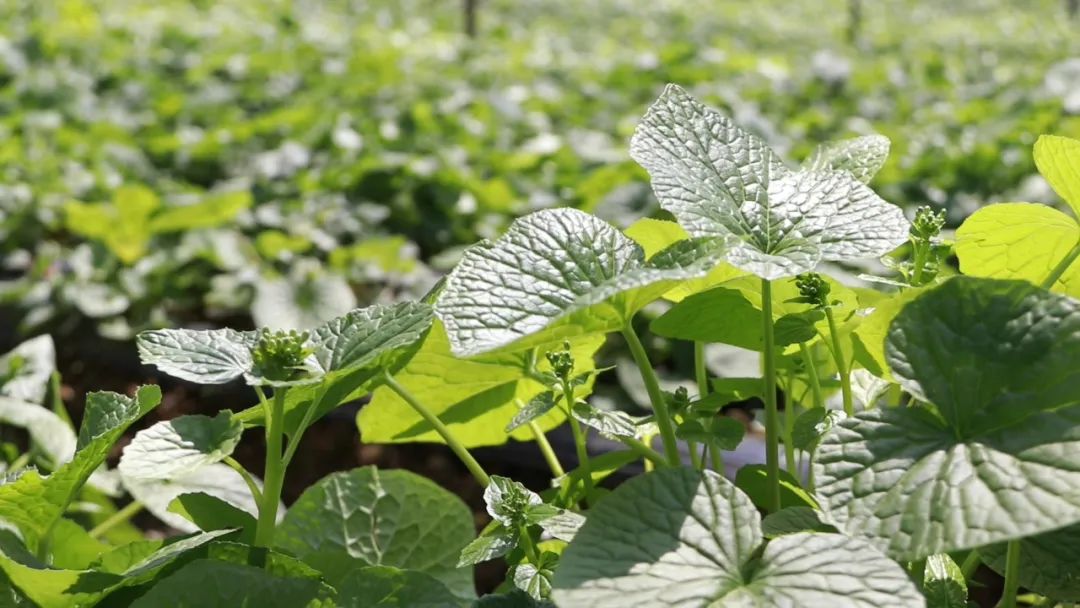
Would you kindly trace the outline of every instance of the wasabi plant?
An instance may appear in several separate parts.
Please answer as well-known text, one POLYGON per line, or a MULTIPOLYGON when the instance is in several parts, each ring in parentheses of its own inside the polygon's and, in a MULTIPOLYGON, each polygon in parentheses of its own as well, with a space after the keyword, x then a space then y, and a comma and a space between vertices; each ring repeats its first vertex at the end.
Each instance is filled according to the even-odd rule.
MULTIPOLYGON (((34 384, 50 382, 28 351, 0 360, 0 420, 27 428, 31 457, 5 446, 6 478, 0 486, 0 561, 4 597, 19 606, 318 606, 561 607, 598 606, 919 608, 966 606, 974 572, 983 565, 1004 576, 1003 608, 1080 601, 1076 547, 1080 530, 1080 303, 1071 294, 1080 224, 1050 207, 1021 204, 988 206, 959 227, 956 250, 965 276, 947 276, 942 214, 920 208, 911 221, 866 185, 887 158, 888 140, 874 135, 823 145, 796 170, 758 139, 672 85, 645 114, 631 142, 631 154, 649 172, 656 197, 676 221, 642 219, 624 231, 582 210, 548 208, 515 220, 501 237, 474 245, 426 300, 358 309, 308 331, 154 330, 138 335, 139 355, 160 372, 197 384, 245 383, 258 403, 249 409, 160 421, 134 434, 114 471, 101 466, 122 433, 161 401, 158 387, 143 386, 132 395, 91 393, 79 433, 65 426, 71 449, 49 442, 48 425, 67 425, 34 384), (287 506, 280 501, 283 482, 306 429, 340 403, 368 397, 356 420, 366 442, 444 442, 480 484, 490 522, 477 533, 472 513, 461 499, 416 474, 366 467, 328 475, 287 506), (652 410, 641 416, 603 408, 592 395, 599 349, 617 333, 646 388, 652 410), (668 302, 648 331, 694 344, 694 377, 678 390, 664 391, 635 322, 638 313, 657 300, 668 302), (486 471, 470 450, 511 440, 533 441, 551 469, 551 484, 537 489, 486 471), (755 397, 765 402, 766 463, 728 471, 723 457, 744 439, 745 426, 719 413, 725 405, 755 397), (846 285, 826 274, 834 265, 887 254, 904 256, 892 293, 846 285), (708 368, 704 354, 708 344, 728 344, 760 354, 760 376, 734 377, 708 368), (182 534, 166 541, 131 538, 130 518, 142 508, 182 534), (507 580, 492 595, 477 597, 472 568, 495 558, 508 564, 507 580), (246 432, 261 434, 267 448, 263 469, 251 472, 231 456, 246 432), (545 433, 568 423, 578 466, 566 467, 545 433), (604 477, 637 460, 647 472, 609 490, 604 477), (625 449, 589 454, 590 433, 614 439, 625 449), (1053 227, 1039 239, 1016 217, 1053 227)), ((1080 210, 1080 141, 1043 137, 1034 149, 1039 169, 1069 206, 1080 210)))

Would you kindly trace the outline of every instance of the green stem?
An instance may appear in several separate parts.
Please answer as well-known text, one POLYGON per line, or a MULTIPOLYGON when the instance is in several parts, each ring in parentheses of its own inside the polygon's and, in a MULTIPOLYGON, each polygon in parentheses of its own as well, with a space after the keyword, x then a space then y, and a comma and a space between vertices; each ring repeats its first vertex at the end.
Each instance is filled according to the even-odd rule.
POLYGON ((31 451, 26 451, 21 454, 8 466, 8 470, 13 472, 22 469, 28 465, 32 457, 31 451))
POLYGON ((1070 266, 1080 255, 1080 241, 1078 241, 1066 255, 1052 270, 1040 286, 1044 289, 1050 290, 1070 266))
POLYGON ((725 476, 725 469, 721 450, 716 445, 709 445, 708 448, 712 467, 715 472, 721 476, 725 476))
POLYGON ((237 461, 232 456, 227 456, 221 461, 234 469, 242 478, 248 487, 257 505, 262 503, 262 493, 252 475, 237 461))
POLYGON ((624 336, 642 376, 653 407, 657 424, 662 438, 664 449, 668 464, 676 467, 681 465, 681 458, 675 433, 673 421, 668 410, 667 404, 659 386, 658 380, 644 348, 632 326, 628 323, 621 332, 624 336))
POLYGON ((417 400, 387 372, 384 376, 385 380, 385 385, 396 393, 423 418, 428 422, 464 464, 480 485, 486 488, 490 481, 488 476, 480 465, 437 416, 417 400))
POLYGON ((272 547, 281 492, 283 487, 285 468, 282 456, 282 446, 284 438, 284 407, 287 390, 284 386, 274 390, 269 419, 266 425, 266 452, 264 474, 264 487, 259 509, 254 543, 256 547, 272 547))
POLYGON ((978 554, 978 551, 973 549, 968 554, 961 565, 961 572, 964 578, 965 582, 969 582, 981 564, 981 560, 978 554))
POLYGON ((578 420, 574 417, 572 409, 573 397, 573 388, 568 382, 564 382, 563 387, 566 406, 566 412, 571 428, 579 467, 584 473, 585 503, 591 506, 591 498, 594 491, 587 445, 587 436, 578 420))
POLYGON ((554 477, 557 478, 564 476, 565 472, 555 452, 538 423, 534 420, 528 423, 529 427, 533 433, 537 444, 554 477))
POLYGON ((67 423, 69 427, 74 429, 75 427, 68 413, 63 401, 62 396, 61 376, 58 371, 54 371, 50 374, 49 383, 49 388, 51 408, 55 414, 67 423))
POLYGON ((702 463, 701 458, 699 455, 696 443, 692 442, 687 442, 689 449, 689 454, 692 467, 697 470, 702 470, 702 463))
POLYGON ((527 526, 524 525, 519 528, 519 538, 521 541, 521 545, 528 561, 534 565, 539 565, 539 555, 536 547, 528 531, 527 526))
POLYGON ((788 377, 785 405, 785 410, 783 436, 785 455, 785 462, 788 472, 797 478, 799 478, 793 439, 794 428, 797 411, 797 407, 794 401, 791 397, 794 392, 792 388, 794 373, 792 372, 788 377))
POLYGON ((780 507, 779 459, 779 438, 780 426, 778 416, 776 393, 776 363, 774 353, 774 332, 772 312, 772 293, 770 280, 762 279, 761 285, 763 324, 763 395, 765 403, 766 450, 767 485, 766 510, 771 513, 779 511, 780 507))
POLYGON ((704 349, 704 343, 700 341, 694 341, 694 348, 695 379, 698 386, 699 398, 703 398, 710 394, 704 349))
POLYGON ((837 367, 841 385, 844 412, 849 417, 854 415, 852 394, 850 377, 850 373, 842 348, 833 313, 831 307, 826 307, 825 312, 829 328, 832 344, 833 357, 837 367))
POLYGON ((260 401, 264 416, 264 428, 269 426, 269 419, 272 415, 271 406, 267 397, 261 386, 255 384, 254 389, 260 401))
POLYGON ((805 342, 799 342, 800 354, 806 369, 811 391, 813 402, 813 407, 825 407, 824 399, 817 367, 809 348, 805 342))
POLYGON ((290 464, 300 444, 300 440, 308 427, 311 423, 315 412, 321 407, 321 403, 329 387, 329 383, 324 383, 311 402, 293 436, 290 437, 283 458, 285 468, 290 464))
POLYGON ((924 270, 927 254, 929 253, 930 243, 913 243, 914 254, 913 261, 914 270, 911 279, 911 287, 919 287, 922 283, 922 277, 924 270))
POLYGON ((1019 588, 1019 576, 1021 551, 1020 540, 1013 540, 1008 542, 1007 546, 1005 576, 1004 588, 1002 593, 1002 597, 997 608, 1015 608, 1016 604, 1016 598, 1019 588))
POLYGON ((116 512, 88 532, 91 538, 99 538, 116 526, 129 520, 143 509, 143 504, 138 501, 133 501, 116 512))
POLYGON ((647 465, 651 463, 662 467, 667 465, 668 463, 664 455, 655 450, 645 443, 633 437, 620 436, 615 438, 644 458, 647 465))

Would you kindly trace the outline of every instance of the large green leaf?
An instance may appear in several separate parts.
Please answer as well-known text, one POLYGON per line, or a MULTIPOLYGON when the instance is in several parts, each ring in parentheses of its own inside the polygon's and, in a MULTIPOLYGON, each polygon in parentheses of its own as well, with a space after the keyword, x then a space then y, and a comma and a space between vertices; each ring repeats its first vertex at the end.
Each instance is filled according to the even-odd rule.
POLYGON ((914 608, 925 605, 923 598, 900 567, 862 541, 834 534, 796 533, 763 544, 760 515, 749 499, 723 478, 711 471, 699 472, 683 467, 652 472, 623 484, 589 512, 588 520, 564 552, 553 582, 553 599, 560 606, 622 607, 627 605, 729 608, 756 606, 816 606, 873 608, 894 607, 914 608))
MULTIPOLYGON (((681 301, 655 320, 650 327, 653 332, 666 337, 732 345, 761 352, 764 342, 761 318, 761 281, 755 277, 744 276, 729 280, 717 287, 691 296, 681 301)), ((776 280, 772 283, 773 311, 774 322, 788 315, 802 314, 811 309, 812 305, 792 301, 800 295, 794 279, 776 280)), ((854 313, 860 307, 856 294, 835 280, 827 277, 821 277, 831 286, 830 298, 838 303, 834 314, 842 319, 854 313)), ((828 335, 828 325, 823 316, 814 322, 815 329, 823 335, 828 335)))
MULTIPOLYGON (((394 378, 448 426, 455 437, 467 447, 504 444, 508 439, 529 440, 534 436, 527 425, 506 433, 506 427, 520 411, 519 402, 524 405, 549 388, 528 374, 530 354, 524 351, 498 353, 463 359, 454 356, 440 322, 436 323, 417 353, 394 378)), ((362 408, 357 419, 364 441, 369 443, 392 442, 442 442, 441 436, 395 392, 384 386, 375 390, 371 402, 362 408)), ((593 355, 603 343, 604 336, 595 335, 571 340, 571 353, 575 361, 575 374, 580 375, 595 370, 593 355)), ((550 430, 565 421, 564 409, 556 407, 535 420, 542 430, 550 430)), ((542 355, 537 358, 537 369, 542 372, 550 371, 550 364, 542 355)), ((591 381, 575 389, 578 396, 586 396, 591 389, 591 381)))
POLYGON ((684 280, 705 276, 719 261, 719 242, 712 239, 680 241, 646 262, 643 249, 613 226, 589 214, 571 208, 539 211, 515 221, 501 239, 472 246, 449 276, 435 308, 449 335, 452 352, 460 357, 476 355, 510 346, 518 350, 555 342, 568 337, 609 332, 623 328, 633 314, 684 280))
POLYGON ((1070 455, 1080 448, 1080 338, 1080 302, 1038 289, 1026 282, 956 277, 918 297, 898 314, 890 329, 886 350, 893 373, 908 392, 934 406, 869 411, 840 422, 823 440, 813 463, 820 504, 842 531, 866 538, 898 560, 912 560, 1027 536, 1080 522, 1080 496, 1073 490, 1080 481, 1080 461, 1070 455))
POLYGON ((342 608, 462 608, 462 602, 453 596, 443 583, 425 573, 382 566, 360 568, 351 572, 337 588, 336 607, 342 608))
POLYGON ((331 584, 337 584, 352 570, 360 566, 387 566, 423 572, 437 578, 460 597, 474 596, 471 570, 456 568, 460 551, 475 537, 471 511, 460 499, 429 480, 405 471, 381 471, 373 467, 363 467, 351 471, 332 474, 307 489, 288 511, 277 532, 276 541, 278 547, 296 556, 323 573, 331 584))
POLYGON ((918 399, 933 404, 952 430, 961 438, 987 430, 1005 427, 1032 413, 1075 403, 1080 399, 1080 303, 1068 297, 1049 294, 1025 282, 957 277, 909 303, 892 322, 885 348, 890 367, 903 388, 918 399))
MULTIPOLYGON (((1080 226, 1075 219, 1049 206, 1030 203, 1000 203, 981 208, 967 218, 957 231, 955 250, 960 262, 960 270, 966 275, 1007 279, 1023 279, 1040 285, 1080 239, 1080 226)), ((1074 264, 1055 282, 1052 290, 1080 297, 1080 265, 1074 264)))
POLYGON ((847 170, 817 169, 791 172, 762 141, 739 128, 723 115, 700 104, 679 87, 670 84, 641 121, 631 142, 631 156, 648 171, 660 206, 671 212, 692 237, 722 237, 728 242, 727 261, 734 266, 769 280, 810 271, 822 260, 842 261, 883 255, 908 240, 909 225, 900 209, 885 202, 847 170))
POLYGON ((35 551, 87 479, 104 461, 112 447, 128 427, 160 402, 161 392, 157 386, 142 386, 134 398, 107 392, 88 393, 83 423, 78 437, 75 455, 71 461, 61 466, 48 477, 43 478, 35 471, 29 471, 13 481, 0 485, 0 518, 12 525, 21 533, 24 541, 31 551, 35 551))
POLYGON ((232 416, 232 412, 224 410, 214 417, 202 415, 188 415, 157 423, 137 433, 125 449, 118 467, 120 474, 128 478, 149 479, 173 479, 190 473, 206 465, 221 461, 232 453, 239 441, 243 430, 242 424, 232 416))
MULTIPOLYGON (((1067 528, 1021 539, 1019 579, 1021 586, 1042 595, 1063 601, 1072 602, 1080 601, 1080 525, 1074 525, 1067 528)), ((1007 545, 1003 543, 980 548, 979 555, 986 564, 999 573, 1005 574, 1007 545)))
POLYGON ((890 140, 882 135, 869 135, 821 144, 802 165, 803 170, 816 171, 827 170, 846 171, 862 183, 868 183, 884 164, 889 154, 890 140))
POLYGON ((316 579, 278 576, 262 568, 208 559, 197 559, 157 582, 151 589, 132 604, 132 608, 263 608, 300 608, 332 605, 324 601, 325 588, 316 579))

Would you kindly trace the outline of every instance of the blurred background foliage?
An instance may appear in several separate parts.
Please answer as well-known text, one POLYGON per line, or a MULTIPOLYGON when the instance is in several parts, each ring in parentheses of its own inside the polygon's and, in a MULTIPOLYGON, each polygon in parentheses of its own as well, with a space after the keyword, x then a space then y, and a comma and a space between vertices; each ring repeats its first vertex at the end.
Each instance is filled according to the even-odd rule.
POLYGON ((626 143, 644 109, 667 82, 678 82, 759 134, 793 163, 826 140, 878 131, 893 140, 893 155, 873 184, 886 199, 906 207, 928 204, 944 207, 953 226, 981 203, 1006 200, 1053 200, 1031 163, 1030 146, 1040 132, 1080 137, 1080 42, 1063 0, 874 1, 598 0, 575 2, 484 0, 475 3, 475 37, 466 35, 464 2, 448 0, 5 0, 0 5, 0 284, 9 340, 46 330, 60 337, 87 333, 122 341, 148 327, 212 325, 306 327, 359 305, 421 295, 473 241, 497 235, 515 217, 539 208, 571 205, 624 225, 657 211, 643 171, 629 160, 626 143))

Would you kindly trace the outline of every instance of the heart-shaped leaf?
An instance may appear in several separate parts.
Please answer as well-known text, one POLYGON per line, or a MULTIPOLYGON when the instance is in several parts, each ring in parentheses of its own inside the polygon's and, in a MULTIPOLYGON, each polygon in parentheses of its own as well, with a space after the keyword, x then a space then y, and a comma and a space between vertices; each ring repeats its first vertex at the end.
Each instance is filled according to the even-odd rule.
POLYGON ((908 240, 909 224, 900 209, 883 200, 848 171, 818 168, 793 172, 760 140, 739 128, 723 115, 700 104, 681 88, 669 84, 641 121, 631 142, 631 156, 650 173, 653 189, 663 208, 671 212, 692 237, 722 237, 728 244, 726 260, 736 267, 769 280, 813 270, 820 261, 842 261, 883 255, 908 240))
POLYGON ((161 392, 157 386, 141 386, 134 398, 107 392, 88 393, 84 417, 78 438, 74 457, 47 477, 42 477, 35 471, 29 471, 13 481, 0 485, 0 517, 19 530, 27 547, 34 553, 43 539, 89 477, 104 461, 113 445, 130 425, 147 413, 160 402, 161 392))
POLYGON ((565 551, 554 579, 552 596, 556 604, 568 606, 624 607, 630 599, 636 605, 721 608, 751 606, 818 606, 872 608, 926 606, 922 596, 899 566, 862 541, 834 534, 799 533, 780 537, 763 545, 760 515, 750 500, 727 481, 711 471, 700 472, 682 467, 655 471, 626 482, 591 510, 587 521, 565 551))
POLYGON ((705 276, 720 261, 720 242, 714 239, 682 240, 646 262, 642 248, 611 225, 591 215, 572 209, 555 209, 536 212, 515 221, 501 239, 471 247, 448 277, 434 309, 446 328, 454 355, 471 356, 510 346, 518 350, 558 341, 567 337, 610 332, 624 327, 633 314, 674 287, 681 280, 705 276))
POLYGON ((821 506, 843 532, 866 538, 898 560, 911 560, 1023 537, 1080 522, 1080 495, 1073 490, 1080 481, 1080 468, 1069 454, 1080 448, 1080 406, 1074 405, 1080 397, 1080 302, 1043 291, 1025 282, 957 277, 917 297, 895 317, 885 349, 894 375, 909 394, 934 406, 871 410, 840 422, 822 441, 813 466, 821 506))
POLYGON ((360 566, 388 566, 425 572, 439 580, 460 597, 474 596, 472 571, 456 567, 461 550, 474 538, 473 518, 469 509, 459 498, 427 479, 405 471, 382 471, 372 467, 362 467, 351 471, 332 474, 307 489, 291 507, 280 525, 275 538, 279 547, 319 570, 332 585, 342 581, 348 572, 360 566))

